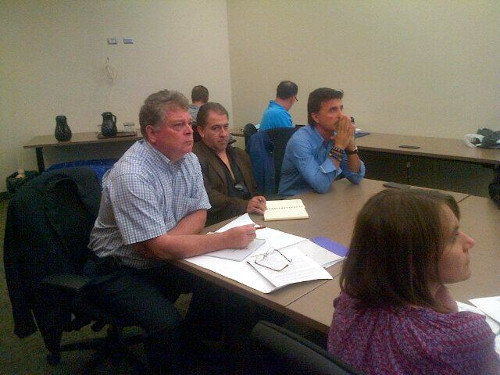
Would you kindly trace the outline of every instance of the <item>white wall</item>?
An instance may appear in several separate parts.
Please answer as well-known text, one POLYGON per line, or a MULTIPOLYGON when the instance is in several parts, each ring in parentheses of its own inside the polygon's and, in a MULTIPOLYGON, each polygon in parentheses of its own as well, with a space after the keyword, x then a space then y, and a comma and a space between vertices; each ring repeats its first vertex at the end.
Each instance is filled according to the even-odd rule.
MULTIPOLYGON (((5 191, 5 178, 21 165, 26 169, 36 169, 35 149, 23 150, 21 146, 37 135, 54 134, 56 115, 65 114, 72 132, 98 131, 97 125, 102 122, 101 112, 111 111, 117 116, 119 129, 125 121, 134 121, 138 127, 138 114, 140 106, 148 94, 164 88, 180 90, 189 98, 191 88, 198 83, 209 88, 211 100, 222 102, 232 113, 229 64, 227 9, 225 0, 197 1, 193 0, 143 1, 77 0, 40 1, 3 0, 0 15, 0 98, 0 191, 5 191), (115 83, 108 82, 103 70, 107 57, 118 73, 115 83), (109 46, 106 42, 107 37, 119 37, 119 45, 109 46), (133 37, 135 45, 123 45, 122 37, 133 37)), ((94 158, 99 157, 99 148, 93 147, 90 152, 50 150, 46 153, 49 164, 63 159, 94 158)))
MULTIPOLYGON (((5 190, 4 179, 21 165, 26 169, 37 169, 34 149, 23 150, 21 146, 35 136, 54 133, 56 115, 65 114, 73 132, 94 131, 102 120, 101 113, 109 110, 117 115, 119 125, 126 121, 135 121, 138 127, 138 110, 146 95, 163 88, 177 89, 189 95, 192 85, 203 84, 209 88, 212 100, 221 102, 228 108, 233 125, 238 128, 248 122, 258 123, 268 100, 274 98, 276 85, 280 80, 291 79, 299 84, 299 102, 290 110, 296 123, 307 123, 306 106, 308 93, 318 87, 326 86, 344 89, 346 111, 355 116, 359 127, 371 131, 437 136, 458 138, 481 127, 500 128, 500 21, 500 0, 373 0, 251 0, 135 0, 3 0, 0 15, 0 192, 5 190), (103 71, 107 56, 119 73, 113 85, 107 81, 103 71), (107 37, 121 38, 117 46, 107 46, 107 37), (134 37, 135 45, 123 45, 121 37, 134 37)), ((63 160, 98 157, 95 146, 89 150, 47 152, 48 164, 63 160)))
POLYGON ((344 104, 346 112, 354 116, 358 126, 368 131, 459 138, 482 127, 500 130, 500 1, 496 0, 384 0, 348 0, 273 0, 228 0, 228 8, 233 108, 236 123, 243 125, 249 122, 258 123, 269 99, 274 99, 276 87, 280 80, 289 79, 299 84, 299 102, 290 110, 296 124, 307 124, 307 100, 309 92, 319 87, 330 87, 345 90, 344 104))

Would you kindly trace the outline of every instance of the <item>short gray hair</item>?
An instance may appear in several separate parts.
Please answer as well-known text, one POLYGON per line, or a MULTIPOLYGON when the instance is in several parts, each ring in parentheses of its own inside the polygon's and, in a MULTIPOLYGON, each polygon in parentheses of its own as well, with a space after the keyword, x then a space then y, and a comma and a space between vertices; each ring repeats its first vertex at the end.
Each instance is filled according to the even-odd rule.
POLYGON ((188 110, 189 100, 181 93, 177 91, 169 90, 165 89, 149 95, 144 102, 140 110, 139 119, 141 133, 146 139, 146 134, 145 130, 148 125, 158 128, 162 124, 164 123, 169 107, 176 107, 188 110))

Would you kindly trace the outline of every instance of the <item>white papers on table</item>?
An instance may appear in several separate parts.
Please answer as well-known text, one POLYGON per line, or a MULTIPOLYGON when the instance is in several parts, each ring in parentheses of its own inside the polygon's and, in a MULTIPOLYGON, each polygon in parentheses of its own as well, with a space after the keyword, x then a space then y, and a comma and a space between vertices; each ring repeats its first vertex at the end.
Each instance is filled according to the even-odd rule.
MULTIPOLYGON (((249 264, 246 261, 236 262, 232 260, 218 258, 206 255, 202 255, 186 259, 187 261, 207 269, 264 293, 269 293, 278 288, 267 280, 249 264)), ((251 255, 254 255, 268 252, 272 249, 280 249, 286 256, 290 250, 292 254, 297 250, 293 250, 294 247, 300 250, 302 245, 298 244, 304 242, 309 242, 304 238, 269 228, 264 228, 257 231, 257 238, 265 240, 264 244, 251 255)), ((249 224, 255 224, 246 213, 234 220, 217 231, 221 232, 237 226, 249 224)), ((332 278, 329 274, 327 276, 322 274, 315 279, 332 278)))
POLYGON ((477 307, 487 315, 493 319, 500 325, 500 296, 496 296, 492 297, 480 298, 470 299, 469 301, 477 307))
POLYGON ((309 257, 319 264, 325 269, 335 264, 344 260, 345 258, 334 253, 318 245, 311 241, 307 240, 300 244, 300 249, 303 254, 309 257))
POLYGON ((315 261, 303 254, 299 248, 304 242, 300 242, 287 248, 279 250, 282 254, 278 255, 286 259, 290 260, 288 266, 280 270, 271 269, 256 263, 257 256, 250 256, 247 262, 259 273, 269 281, 276 289, 295 283, 306 281, 324 279, 332 279, 332 276, 317 263, 315 261))
MULTIPOLYGON (((257 238, 266 240, 266 243, 261 250, 265 252, 270 248, 277 248, 277 249, 288 246, 301 241, 305 240, 305 238, 297 236, 287 233, 269 228, 265 228, 257 230, 257 238)), ((251 219, 248 214, 244 214, 222 227, 215 232, 219 233, 223 232, 235 227, 244 225, 255 224, 251 219)))
POLYGON ((270 228, 265 228, 257 230, 257 238, 263 239, 267 240, 266 241, 265 245, 260 248, 257 252, 268 251, 270 248, 279 249, 307 240, 305 238, 270 228))
POLYGON ((247 213, 240 216, 222 227, 218 230, 216 232, 220 233, 228 230, 235 227, 246 225, 255 224, 251 219, 247 213))
POLYGON ((259 248, 265 243, 264 239, 255 238, 248 246, 247 248, 243 249, 226 249, 210 252, 205 255, 209 256, 236 261, 241 261, 245 259, 259 248))

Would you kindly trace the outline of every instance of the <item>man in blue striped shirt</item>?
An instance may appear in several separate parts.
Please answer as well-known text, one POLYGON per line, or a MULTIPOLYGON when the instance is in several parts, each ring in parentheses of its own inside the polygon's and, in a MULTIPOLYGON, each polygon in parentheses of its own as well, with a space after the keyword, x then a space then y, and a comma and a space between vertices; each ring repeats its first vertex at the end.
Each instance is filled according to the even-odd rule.
POLYGON ((210 206, 198 160, 192 152, 193 140, 192 120, 188 112, 188 100, 176 91, 163 90, 149 96, 142 107, 139 116, 141 131, 144 139, 135 143, 104 177, 100 211, 91 234, 89 246, 95 252, 96 258, 87 268, 96 275, 113 275, 108 280, 98 285, 95 295, 116 315, 137 322, 147 333, 144 344, 146 354, 153 373, 169 373, 178 371, 182 359, 181 330, 182 318, 173 305, 179 294, 193 291, 193 297, 186 321, 197 322, 196 333, 211 323, 219 312, 217 302, 212 300, 208 304, 206 299, 217 294, 213 287, 192 275, 185 273, 165 261, 173 259, 186 258, 225 248, 245 248, 255 237, 255 228, 251 225, 234 228, 223 233, 201 235, 210 206))

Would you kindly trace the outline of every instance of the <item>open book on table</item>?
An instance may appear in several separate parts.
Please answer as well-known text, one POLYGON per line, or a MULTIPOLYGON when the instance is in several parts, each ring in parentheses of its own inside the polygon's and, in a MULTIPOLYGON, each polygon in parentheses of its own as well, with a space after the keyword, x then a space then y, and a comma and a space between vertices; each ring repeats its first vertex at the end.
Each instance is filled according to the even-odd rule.
POLYGON ((310 218, 303 203, 301 199, 291 199, 289 200, 275 200, 267 201, 266 204, 267 207, 264 213, 264 221, 281 220, 301 219, 305 219, 310 218))

